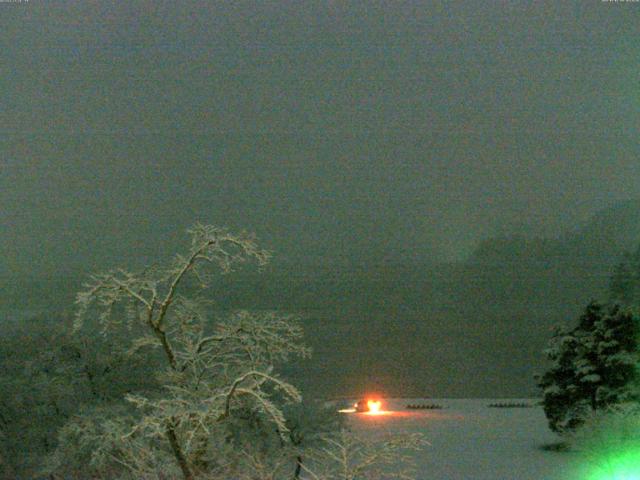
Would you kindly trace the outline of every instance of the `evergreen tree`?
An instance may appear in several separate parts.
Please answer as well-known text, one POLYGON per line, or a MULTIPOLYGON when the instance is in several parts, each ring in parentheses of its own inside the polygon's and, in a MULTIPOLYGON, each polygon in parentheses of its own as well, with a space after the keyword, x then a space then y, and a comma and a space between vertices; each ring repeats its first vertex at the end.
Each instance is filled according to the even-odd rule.
POLYGON ((552 363, 551 367, 539 380, 539 385, 543 390, 543 405, 551 430, 561 433, 572 431, 582 425, 588 415, 599 410, 606 410, 615 405, 637 399, 638 363, 640 359, 638 337, 640 331, 638 317, 629 310, 615 305, 607 307, 602 304, 591 302, 579 319, 577 326, 571 329, 557 329, 545 353, 552 363))
POLYGON ((629 310, 615 305, 610 308, 609 312, 596 322, 594 332, 594 356, 597 367, 597 385, 595 401, 595 405, 601 408, 638 399, 638 368, 640 359, 639 352, 639 319, 629 310))
MULTIPOLYGON (((594 323, 594 318, 599 314, 600 306, 596 304, 590 304, 580 318, 579 325, 573 329, 557 328, 545 353, 553 365, 539 380, 539 385, 543 390, 543 405, 550 427, 553 431, 560 432, 572 430, 579 426, 586 413, 590 408, 589 402, 592 395, 589 391, 590 384, 579 382, 577 365, 584 360, 580 358, 589 325, 594 323)), ((582 374, 590 374, 590 365, 582 365, 582 374)))

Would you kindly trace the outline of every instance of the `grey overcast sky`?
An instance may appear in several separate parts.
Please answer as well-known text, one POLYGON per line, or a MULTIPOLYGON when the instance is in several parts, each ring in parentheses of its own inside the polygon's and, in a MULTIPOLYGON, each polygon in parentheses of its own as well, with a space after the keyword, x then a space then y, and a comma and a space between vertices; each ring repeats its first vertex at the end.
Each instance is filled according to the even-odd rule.
POLYGON ((188 225, 197 220, 255 231, 280 260, 290 263, 371 263, 460 258, 480 239, 505 231, 552 235, 615 201, 640 196, 640 3, 595 1, 320 2, 50 1, 0 2, 0 235, 2 275, 97 270, 174 251, 188 225))

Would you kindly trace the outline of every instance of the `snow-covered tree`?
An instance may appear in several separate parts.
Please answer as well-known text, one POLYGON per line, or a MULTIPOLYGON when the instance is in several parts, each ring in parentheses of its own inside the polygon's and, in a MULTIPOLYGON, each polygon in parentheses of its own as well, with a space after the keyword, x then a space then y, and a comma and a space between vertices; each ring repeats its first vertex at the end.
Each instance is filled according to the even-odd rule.
POLYGON ((608 306, 592 302, 581 316, 577 326, 571 329, 557 329, 545 353, 553 366, 539 378, 539 385, 543 390, 543 405, 551 429, 560 433, 570 432, 583 424, 588 415, 596 411, 606 410, 616 405, 638 399, 639 334, 640 330, 639 318, 631 310, 622 308, 616 305, 608 306))
POLYGON ((325 436, 322 443, 313 453, 312 469, 304 468, 307 478, 319 480, 412 480, 416 478, 417 471, 415 459, 416 452, 422 450, 428 443, 421 433, 403 434, 385 434, 380 438, 367 438, 343 428, 339 431, 338 435, 325 436))
POLYGON ((57 446, 40 472, 56 478, 104 478, 125 480, 216 479, 260 480, 290 480, 298 478, 334 479, 411 478, 411 452, 423 443, 416 435, 386 437, 380 441, 365 440, 344 432, 337 413, 323 405, 301 405, 298 390, 273 372, 278 365, 292 356, 307 356, 309 350, 301 343, 302 331, 294 316, 264 311, 240 311, 220 313, 202 295, 215 289, 214 272, 230 272, 237 264, 252 260, 263 266, 269 255, 258 247, 252 237, 198 224, 191 231, 191 249, 165 269, 152 267, 138 274, 120 270, 92 276, 77 297, 78 310, 74 325, 75 336, 100 330, 113 343, 122 345, 115 356, 104 359, 75 344, 62 350, 73 360, 65 371, 82 374, 90 399, 69 412, 69 421, 58 431, 57 446), (142 364, 152 382, 141 381, 139 369, 132 369, 133 383, 117 379, 119 395, 105 395, 103 361, 116 359, 119 372, 130 361, 132 366, 142 364))
POLYGON ((71 319, 66 314, 42 313, 13 324, 3 324, 0 336, 0 359, 2 366, 0 370, 0 455, 4 460, 0 465, 0 478, 31 478, 41 466, 42 459, 56 447, 56 431, 77 412, 80 405, 107 403, 120 398, 128 391, 140 391, 156 388, 155 382, 148 374, 149 359, 131 358, 118 348, 123 337, 111 336, 107 338, 71 332, 71 319))
POLYGON ((150 361, 149 369, 163 389, 158 393, 132 392, 125 396, 126 404, 92 409, 74 418, 61 432, 59 450, 50 458, 49 471, 64 472, 72 457, 99 475, 107 473, 114 478, 233 478, 246 458, 257 457, 256 451, 277 436, 279 448, 286 444, 288 427, 281 408, 287 403, 300 401, 301 397, 297 389, 274 373, 274 366, 292 355, 306 356, 309 352, 301 343, 302 331, 294 317, 270 312, 235 312, 212 321, 210 303, 200 294, 212 285, 214 271, 229 272, 238 264, 254 260, 259 266, 268 262, 269 254, 258 247, 252 235, 231 233, 225 229, 198 224, 190 230, 191 245, 186 255, 178 255, 168 268, 150 268, 138 274, 122 270, 94 275, 77 297, 76 331, 80 330, 94 312, 104 334, 127 327, 131 336, 130 355, 141 355, 150 350, 160 351, 161 365, 150 361), (263 432, 266 438, 244 439, 248 431, 263 432))
MULTIPOLYGON (((296 480, 300 478, 308 459, 307 454, 325 443, 325 438, 330 438, 343 429, 345 425, 344 415, 340 414, 333 403, 326 404, 319 401, 307 401, 303 403, 289 405, 285 411, 290 442, 296 451, 296 467, 291 480, 296 480)), ((313 458, 313 452, 308 455, 313 458)))
POLYGON ((573 429, 579 424, 579 419, 583 417, 586 406, 586 396, 579 394, 575 368, 575 364, 579 342, 571 330, 557 328, 554 333, 545 352, 546 356, 552 363, 552 367, 538 379, 538 384, 543 390, 543 405, 550 427, 553 431, 560 432, 573 429))
POLYGON ((596 323, 594 335, 597 360, 599 367, 597 373, 600 376, 596 393, 596 403, 599 407, 638 401, 640 392, 638 388, 640 361, 640 319, 633 310, 613 305, 605 315, 596 323))

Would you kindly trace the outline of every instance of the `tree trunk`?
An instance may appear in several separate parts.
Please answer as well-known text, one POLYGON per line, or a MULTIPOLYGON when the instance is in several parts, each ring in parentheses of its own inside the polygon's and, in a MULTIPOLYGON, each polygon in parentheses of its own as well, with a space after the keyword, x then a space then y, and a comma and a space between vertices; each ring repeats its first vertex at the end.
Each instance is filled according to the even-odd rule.
POLYGON ((177 371, 177 361, 174 353, 166 337, 165 332, 157 328, 154 328, 154 332, 157 337, 160 341, 164 351, 166 355, 172 369, 177 371))
POLYGON ((296 458, 296 468, 294 474, 294 480, 299 480, 301 472, 302 466, 302 457, 303 456, 299 455, 296 458))
POLYGON ((173 425, 168 425, 166 431, 169 442, 175 457, 180 467, 183 474, 184 480, 193 480, 194 476, 189 466, 186 458, 180 446, 176 435, 175 430, 173 425))

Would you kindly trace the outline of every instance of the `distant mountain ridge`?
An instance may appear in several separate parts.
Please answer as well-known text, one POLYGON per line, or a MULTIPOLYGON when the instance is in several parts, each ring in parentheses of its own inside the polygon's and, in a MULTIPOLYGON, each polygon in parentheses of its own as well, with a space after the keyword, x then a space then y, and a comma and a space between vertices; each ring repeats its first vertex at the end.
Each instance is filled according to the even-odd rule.
POLYGON ((482 241, 469 258, 467 263, 494 263, 529 262, 594 263, 612 265, 619 261, 625 251, 634 250, 640 242, 640 198, 616 203, 610 207, 601 210, 591 217, 587 223, 577 229, 569 230, 556 238, 532 238, 516 235, 493 238, 482 241))

